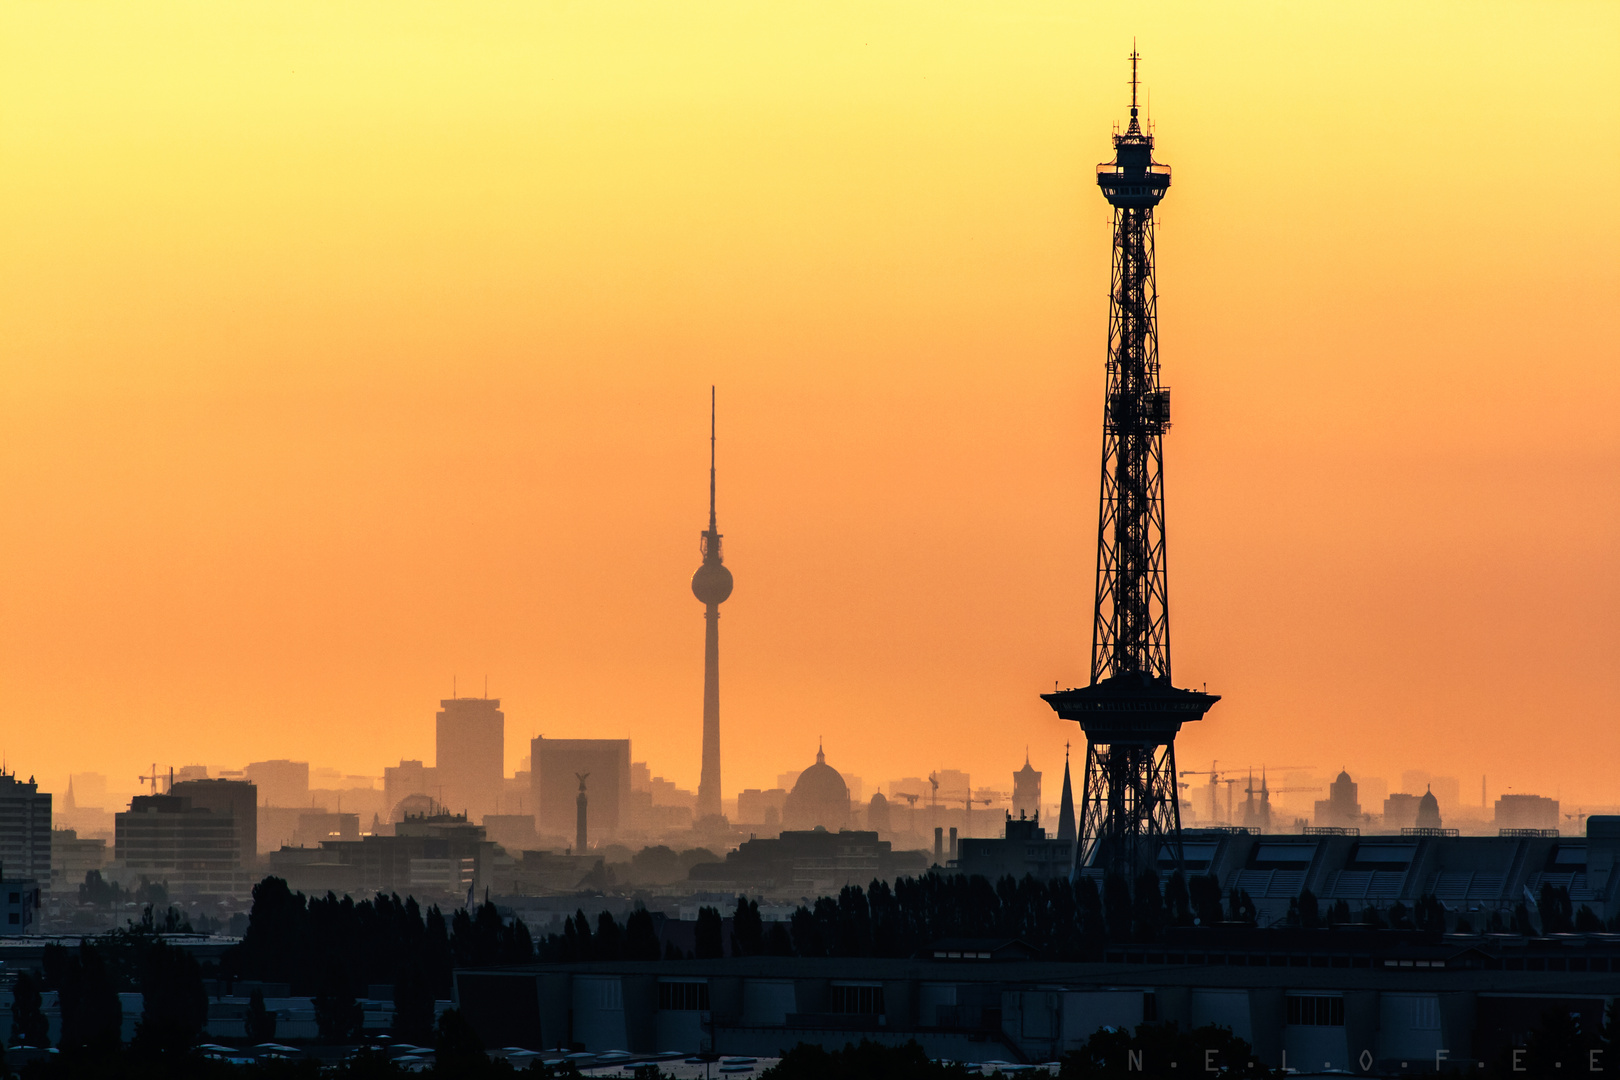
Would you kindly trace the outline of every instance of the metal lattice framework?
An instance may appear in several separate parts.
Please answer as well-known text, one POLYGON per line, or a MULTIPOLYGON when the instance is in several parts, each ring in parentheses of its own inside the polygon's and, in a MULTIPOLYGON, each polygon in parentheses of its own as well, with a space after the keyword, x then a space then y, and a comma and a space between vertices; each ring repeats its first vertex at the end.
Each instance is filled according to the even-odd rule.
POLYGON ((1076 854, 1076 866, 1090 866, 1128 876, 1156 865, 1161 852, 1169 850, 1178 866, 1182 861, 1181 834, 1173 740, 1159 746, 1125 742, 1102 744, 1089 740, 1083 785, 1080 846, 1076 854))
POLYGON ((1161 436, 1168 425, 1169 391, 1159 386, 1153 207, 1116 206, 1114 214, 1112 275, 1098 543, 1092 682, 1129 671, 1170 678, 1170 655, 1161 436))
POLYGON ((1136 102, 1136 53, 1132 54, 1132 115, 1127 130, 1114 136, 1115 160, 1098 166, 1098 186, 1114 208, 1112 271, 1091 678, 1090 686, 1042 695, 1064 719, 1079 721, 1088 739, 1075 866, 1129 875, 1154 868, 1166 854, 1178 866, 1183 860, 1174 739, 1182 723, 1200 718, 1219 697, 1173 687, 1171 673, 1162 440, 1170 420, 1169 391, 1161 385, 1157 339, 1154 231, 1154 209, 1170 187, 1170 168, 1153 161, 1153 138, 1140 124, 1136 102))

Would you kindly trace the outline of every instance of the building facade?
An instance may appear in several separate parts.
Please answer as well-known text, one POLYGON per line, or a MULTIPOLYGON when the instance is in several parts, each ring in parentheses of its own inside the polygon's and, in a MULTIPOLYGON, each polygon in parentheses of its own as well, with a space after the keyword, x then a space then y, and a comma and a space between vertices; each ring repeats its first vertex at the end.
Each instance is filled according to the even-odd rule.
POLYGON ((176 782, 170 789, 169 794, 190 799, 193 807, 207 810, 215 814, 232 817, 237 835, 237 844, 241 865, 249 869, 258 862, 258 792, 255 784, 245 780, 213 779, 198 779, 176 782))
POLYGON ((234 815, 195 805, 189 796, 168 794, 133 797, 130 810, 115 815, 114 871, 129 884, 144 878, 156 882, 165 882, 173 893, 196 896, 240 896, 249 893, 255 876, 244 865, 241 831, 234 815))
POLYGON ((51 857, 52 795, 40 791, 33 777, 25 782, 12 773, 0 771, 0 876, 32 880, 47 886, 50 881, 51 857))
POLYGON ((265 806, 300 808, 310 805, 310 770, 309 763, 278 759, 247 764, 243 772, 244 779, 254 785, 265 806))
POLYGON ((441 700, 441 709, 436 715, 436 762, 437 782, 443 793, 436 798, 449 812, 465 814, 471 822, 480 822, 485 815, 499 812, 504 774, 504 718, 499 699, 481 698, 453 698, 441 700))
MULTIPOLYGON (((556 964, 456 972, 456 1004, 488 1045, 577 1046, 585 1050, 774 1056, 801 1042, 835 1050, 866 1039, 897 1047, 915 1039, 931 1059, 1041 1063, 1080 1047, 1102 1028, 1132 1029, 1145 1022, 1174 1022, 1185 1031, 1215 1025, 1246 1041, 1263 1064, 1292 1072, 1395 1076, 1452 1067, 1469 1076, 1507 1058, 1552 1013, 1576 1017, 1582 1028, 1600 1029, 1620 964, 1620 945, 1590 941, 1577 951, 1557 942, 1510 948, 1455 937, 1430 943, 1411 932, 1253 931, 1233 934, 1191 932, 1156 945, 1125 948, 1096 964, 1001 960, 996 950, 953 949, 914 959, 742 957, 725 960, 556 964)), ((1205 1061, 1116 1063, 1121 1075, 1204 1075, 1205 1061)))

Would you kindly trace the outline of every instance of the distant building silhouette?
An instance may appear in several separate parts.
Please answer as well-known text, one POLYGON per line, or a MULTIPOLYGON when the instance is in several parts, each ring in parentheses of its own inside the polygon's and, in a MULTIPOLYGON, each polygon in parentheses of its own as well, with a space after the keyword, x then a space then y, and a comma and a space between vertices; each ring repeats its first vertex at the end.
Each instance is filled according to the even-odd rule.
POLYGON ((262 805, 276 807, 308 807, 310 799, 310 768, 308 763, 279 759, 249 763, 243 771, 244 779, 255 785, 262 805))
POLYGON ((258 862, 257 835, 258 794, 256 785, 244 780, 200 779, 175 782, 168 794, 190 798, 192 806, 231 817, 234 822, 242 867, 249 868, 258 862))
POLYGON ((1049 837, 1039 824, 1038 818, 1016 819, 1008 814, 1002 838, 963 838, 958 841, 957 872, 971 876, 978 875, 995 882, 1008 875, 1020 881, 1028 874, 1043 879, 1069 876, 1073 856, 1073 842, 1049 837))
POLYGON ((1495 803, 1495 825, 1500 829, 1558 829, 1560 822, 1560 806, 1559 801, 1531 794, 1507 794, 1499 797, 1495 803))
POLYGON ((1329 799, 1315 801, 1314 824, 1319 827, 1359 827, 1364 817, 1358 799, 1358 788, 1346 770, 1341 772, 1329 787, 1329 799))
POLYGON ((1443 824, 1438 801, 1432 790, 1428 790, 1419 800, 1415 821, 1415 827, 1422 829, 1441 829, 1443 824))
POLYGON ((868 804, 865 823, 867 828, 880 834, 892 831, 890 811, 890 804, 882 792, 874 793, 868 804))
POLYGON ((1012 808, 1014 815, 1024 818, 1033 818, 1038 816, 1041 804, 1041 789, 1042 773, 1032 768, 1026 747, 1026 760, 1022 768, 1014 772, 1013 777, 1012 808))
POLYGON ((385 767, 383 771, 384 789, 384 800, 391 821, 398 821, 402 815, 400 806, 403 801, 412 796, 430 797, 436 804, 442 804, 440 797, 442 791, 437 768, 425 766, 421 760, 401 760, 398 766, 385 767))
POLYGON ((1390 794, 1383 802, 1383 826, 1387 829, 1397 829, 1416 827, 1420 797, 1407 793, 1390 794))
POLYGON ((48 889, 51 879, 52 795, 39 791, 32 776, 26 782, 19 780, 14 773, 0 771, 0 872, 9 880, 31 880, 48 889))
POLYGON ((745 789, 738 795, 737 812, 737 823, 747 825, 764 825, 773 813, 779 825, 787 796, 787 790, 781 788, 763 789, 745 789))
POLYGON ((425 902, 465 904, 470 893, 479 900, 485 888, 503 886, 496 876, 495 843, 488 839, 483 828, 467 821, 463 815, 439 812, 420 816, 412 815, 395 824, 394 836, 365 835, 354 841, 327 841, 317 848, 285 847, 269 855, 269 871, 285 879, 291 888, 319 895, 329 891, 356 896, 384 893, 414 896, 425 902))
POLYGON ((739 892, 790 897, 836 895, 846 885, 868 886, 873 879, 891 880, 902 875, 920 875, 926 868, 926 859, 919 852, 896 852, 872 830, 816 830, 786 831, 777 837, 750 839, 728 854, 723 862, 700 864, 690 870, 690 880, 707 891, 739 892))
POLYGON ((133 797, 130 809, 115 816, 115 861, 122 877, 133 880, 140 876, 167 883, 172 895, 218 897, 247 895, 254 879, 252 872, 244 868, 242 834, 234 814, 196 805, 189 795, 164 794, 133 797))
POLYGON ((69 894, 84 882, 86 873, 92 870, 101 871, 107 863, 107 840, 103 838, 80 838, 74 829, 54 829, 51 835, 51 862, 49 888, 52 893, 69 894))
POLYGON ((536 808, 537 828, 542 837, 562 838, 566 844, 576 835, 578 773, 590 774, 590 807, 588 840, 593 843, 609 842, 628 826, 631 791, 630 742, 626 739, 555 739, 542 736, 531 741, 532 805, 536 808))
POLYGON ((816 763, 801 773, 786 799, 783 819, 786 830, 809 830, 819 827, 834 831, 848 827, 850 816, 850 795, 847 785, 837 770, 826 764, 824 751, 818 746, 816 763))
POLYGON ((504 774, 504 718, 499 699, 458 697, 441 701, 441 709, 436 715, 436 739, 435 744, 437 779, 442 791, 438 801, 454 812, 465 813, 472 822, 480 821, 484 815, 497 812, 504 774))

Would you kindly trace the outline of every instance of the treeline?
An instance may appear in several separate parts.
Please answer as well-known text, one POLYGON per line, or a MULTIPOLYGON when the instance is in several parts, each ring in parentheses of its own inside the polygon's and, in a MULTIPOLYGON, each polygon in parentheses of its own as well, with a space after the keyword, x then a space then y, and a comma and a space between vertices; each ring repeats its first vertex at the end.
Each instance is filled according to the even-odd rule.
POLYGON ((42 993, 57 992, 61 1029, 58 1047, 67 1052, 103 1055, 116 1052, 121 1047, 123 1016, 119 992, 140 992, 143 1004, 129 1052, 140 1058, 167 1058, 188 1053, 203 1031, 207 1017, 207 1001, 201 968, 195 958, 182 948, 165 942, 149 908, 142 923, 80 944, 76 950, 52 943, 44 946, 41 974, 19 971, 13 987, 11 1046, 47 1047, 48 1022, 42 1011, 42 993))
MULTIPOLYGON (((1258 906, 1241 888, 1223 892, 1215 876, 1172 874, 1161 889, 1157 875, 1148 871, 1132 883, 1119 876, 1078 880, 1005 877, 993 885, 984 877, 940 874, 849 887, 796 909, 787 922, 764 923, 756 900, 738 896, 728 929, 719 908, 700 908, 690 951, 684 952, 660 933, 660 917, 638 907, 622 923, 606 910, 590 921, 583 910, 564 920, 562 931, 535 939, 520 918, 503 919, 491 903, 445 914, 435 905, 423 911, 414 899, 382 895, 358 902, 333 896, 306 898, 275 877, 256 885, 245 937, 222 959, 221 976, 289 984, 292 993, 349 1002, 375 984, 393 984, 398 1007, 418 1014, 436 998, 449 998, 455 967, 554 962, 721 958, 725 956, 908 957, 924 954, 936 941, 952 938, 1018 938, 1045 958, 1095 961, 1109 944, 1158 942, 1171 927, 1258 924, 1258 906)), ((1307 928, 1347 924, 1422 931, 1437 938, 1449 929, 1468 933, 1476 928, 1427 895, 1414 905, 1365 906, 1353 912, 1343 900, 1324 905, 1308 890, 1291 902, 1284 924, 1307 928)), ((1566 890, 1545 884, 1534 916, 1522 902, 1509 920, 1496 913, 1482 929, 1530 934, 1603 929, 1604 923, 1585 906, 1574 910, 1566 890)))

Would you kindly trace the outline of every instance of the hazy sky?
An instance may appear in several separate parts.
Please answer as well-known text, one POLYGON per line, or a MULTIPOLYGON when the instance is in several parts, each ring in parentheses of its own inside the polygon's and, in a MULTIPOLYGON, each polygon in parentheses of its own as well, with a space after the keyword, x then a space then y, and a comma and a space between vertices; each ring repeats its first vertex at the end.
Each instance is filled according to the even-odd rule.
POLYGON ((353 773, 432 753, 432 714, 453 680, 504 699, 511 770, 533 734, 628 736, 655 771, 695 786, 699 762, 703 610, 688 591, 706 513, 708 385, 720 385, 720 519, 737 585, 720 625, 726 793, 809 763, 822 736, 830 763, 874 781, 950 765, 1002 787, 1028 747, 1054 784, 1069 729, 1035 695, 1087 677, 1109 262, 1109 213, 1092 177, 1127 106, 1127 53, 1137 39, 1161 157, 1175 170, 1158 237, 1162 359, 1176 409, 1166 449, 1175 676, 1225 696, 1179 743, 1183 764, 1343 766, 1395 778, 1404 766, 1551 795, 1617 803, 1620 493, 1620 201, 1620 7, 1607 3, 480 3, 9 3, 0 6, 0 741, 12 767, 58 783, 71 767, 133 780, 137 766, 297 756, 353 773))

